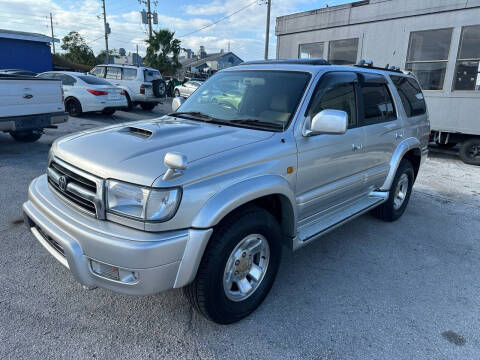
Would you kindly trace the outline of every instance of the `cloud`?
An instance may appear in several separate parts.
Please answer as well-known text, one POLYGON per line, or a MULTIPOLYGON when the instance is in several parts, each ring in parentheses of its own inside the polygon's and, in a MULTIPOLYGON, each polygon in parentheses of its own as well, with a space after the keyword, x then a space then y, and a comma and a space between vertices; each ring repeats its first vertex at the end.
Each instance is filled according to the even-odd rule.
MULTIPOLYGON (((154 29, 166 28, 175 31, 177 37, 181 37, 182 47, 197 50, 200 45, 205 46, 208 53, 217 52, 222 48, 226 50, 229 42, 232 50, 244 60, 263 58, 263 52, 265 33, 266 6, 263 1, 243 0, 196 0, 200 5, 180 6, 176 5, 164 5, 172 11, 159 11, 158 17, 159 23, 154 29), (236 14, 214 25, 212 23, 248 5, 249 6, 236 14), (195 31, 209 25, 213 25, 201 31, 195 31), (193 32, 187 36, 181 36, 193 32)), ((0 0, 0 19, 2 28, 25 31, 37 32, 50 35, 48 12, 53 12, 55 36, 60 39, 70 31, 78 31, 86 40, 97 55, 104 47, 102 11, 99 0, 76 0, 72 2, 65 2, 61 0, 0 0)), ((147 26, 141 23, 140 10, 142 6, 132 0, 125 0, 125 2, 115 2, 106 18, 112 30, 109 40, 109 48, 124 47, 127 51, 134 51, 139 44, 139 52, 143 55, 146 49, 144 41, 147 37, 147 26)), ((273 0, 270 28, 270 57, 274 57, 276 40, 274 32, 276 17, 297 11, 300 5, 312 5, 312 0, 273 0)))

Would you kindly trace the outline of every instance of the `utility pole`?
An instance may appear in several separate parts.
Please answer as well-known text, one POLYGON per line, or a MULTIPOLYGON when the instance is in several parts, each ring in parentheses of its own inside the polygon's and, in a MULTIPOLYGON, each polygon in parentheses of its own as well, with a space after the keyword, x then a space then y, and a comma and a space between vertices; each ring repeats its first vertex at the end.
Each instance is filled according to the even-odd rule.
POLYGON ((102 0, 103 6, 103 16, 104 22, 105 40, 105 46, 106 50, 105 63, 108 64, 109 64, 109 58, 108 39, 108 25, 106 19, 106 13, 105 4, 105 0, 102 0))
POLYGON ((138 47, 138 43, 136 46, 136 66, 139 66, 139 58, 138 47))
POLYGON ((266 61, 268 59, 269 43, 269 38, 270 20, 271 0, 266 0, 267 4, 267 10, 266 29, 265 48, 265 53, 264 57, 266 61))
POLYGON ((52 41, 53 53, 55 56, 55 42, 53 26, 52 13, 50 13, 50 17, 51 33, 52 41))
POLYGON ((152 38, 152 18, 151 7, 150 0, 147 0, 147 17, 149 29, 149 38, 152 38))

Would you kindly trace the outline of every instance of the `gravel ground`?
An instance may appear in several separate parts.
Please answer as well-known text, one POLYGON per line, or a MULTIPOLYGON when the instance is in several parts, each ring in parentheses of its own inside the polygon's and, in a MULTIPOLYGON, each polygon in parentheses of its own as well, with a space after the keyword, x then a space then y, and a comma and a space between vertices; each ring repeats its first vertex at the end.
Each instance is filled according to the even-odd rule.
POLYGON ((421 170, 410 204, 404 216, 396 223, 384 223, 367 214, 328 234, 324 238, 294 253, 285 250, 277 281, 263 305, 247 319, 231 326, 220 326, 207 321, 193 311, 178 289, 147 297, 128 297, 103 290, 85 291, 60 264, 43 249, 23 225, 21 205, 25 200, 28 182, 45 171, 47 151, 55 138, 70 132, 126 120, 157 116, 169 110, 166 104, 150 113, 139 110, 129 113, 120 112, 112 118, 94 114, 72 119, 55 130, 49 130, 39 142, 32 144, 15 144, 8 135, 0 135, 0 359, 100 358, 105 359, 216 359, 478 359, 480 352, 480 241, 480 167, 469 166, 452 156, 432 154, 421 170))

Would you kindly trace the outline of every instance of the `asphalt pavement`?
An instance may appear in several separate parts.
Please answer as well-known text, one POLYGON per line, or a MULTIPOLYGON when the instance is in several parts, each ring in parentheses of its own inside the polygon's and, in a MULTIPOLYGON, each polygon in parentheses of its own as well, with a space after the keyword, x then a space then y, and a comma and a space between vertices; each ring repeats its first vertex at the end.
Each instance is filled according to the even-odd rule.
POLYGON ((480 353, 480 167, 466 165, 454 156, 433 153, 422 168, 407 211, 401 219, 393 223, 382 222, 367 214, 330 233, 320 240, 294 253, 285 250, 277 280, 269 296, 257 311, 241 322, 226 327, 211 323, 193 311, 179 290, 171 290, 154 296, 138 297, 119 295, 102 289, 84 290, 63 267, 39 245, 23 224, 21 206, 26 199, 28 182, 45 171, 48 149, 55 138, 75 131, 125 121, 159 116, 170 110, 167 103, 150 113, 137 109, 130 113, 120 112, 111 117, 96 114, 75 118, 55 129, 49 129, 38 142, 31 144, 15 143, 6 133, 0 135, 0 359, 84 359, 89 358, 112 359, 427 359, 479 359, 480 353))

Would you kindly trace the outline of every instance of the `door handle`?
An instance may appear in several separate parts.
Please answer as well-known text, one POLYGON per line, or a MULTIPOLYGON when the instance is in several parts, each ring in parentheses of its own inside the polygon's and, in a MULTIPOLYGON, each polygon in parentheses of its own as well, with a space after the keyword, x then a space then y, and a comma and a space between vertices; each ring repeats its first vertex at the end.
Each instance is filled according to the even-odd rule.
POLYGON ((33 95, 31 94, 24 94, 23 97, 25 99, 29 99, 33 98, 33 95))
POLYGON ((352 144, 352 151, 355 151, 360 150, 364 147, 363 146, 362 144, 355 145, 357 144, 352 144))

